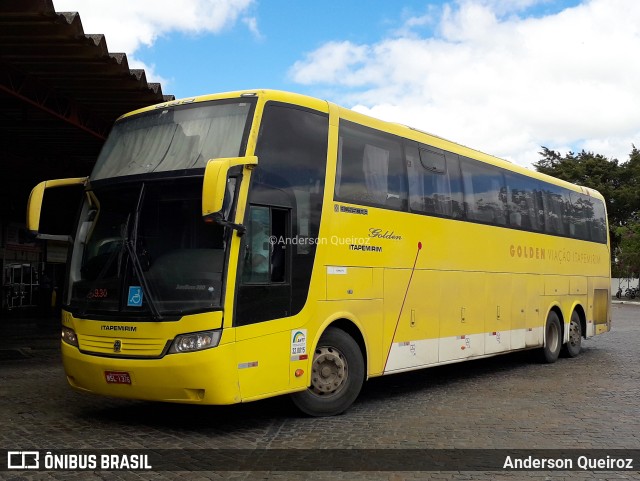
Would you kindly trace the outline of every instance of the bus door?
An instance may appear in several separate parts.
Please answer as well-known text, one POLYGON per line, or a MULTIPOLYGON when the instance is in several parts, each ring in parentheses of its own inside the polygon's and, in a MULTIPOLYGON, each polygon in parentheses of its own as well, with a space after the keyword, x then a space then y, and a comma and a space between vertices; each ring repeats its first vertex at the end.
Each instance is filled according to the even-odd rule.
POLYGON ((242 238, 238 288, 236 299, 235 320, 240 389, 242 400, 250 400, 287 389, 289 385, 290 322, 288 318, 291 314, 291 289, 290 246, 286 241, 289 230, 290 209, 259 205, 250 205, 246 218, 247 231, 242 238))

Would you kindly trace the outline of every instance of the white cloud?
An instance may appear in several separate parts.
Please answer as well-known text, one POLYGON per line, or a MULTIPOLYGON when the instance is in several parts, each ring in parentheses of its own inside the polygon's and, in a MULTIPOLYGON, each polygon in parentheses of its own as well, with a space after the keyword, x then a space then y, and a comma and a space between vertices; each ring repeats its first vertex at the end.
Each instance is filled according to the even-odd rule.
MULTIPOLYGON (((86 34, 105 34, 109 52, 126 52, 130 63, 146 70, 148 80, 155 81, 164 80, 155 75, 152 67, 146 66, 135 58, 135 52, 142 45, 151 46, 158 37, 171 32, 182 32, 194 34, 209 33, 218 33, 235 24, 254 2, 254 0, 181 0, 179 3, 167 0, 54 0, 55 11, 78 11, 86 34)), ((255 22, 247 24, 253 32, 258 32, 255 22)))
POLYGON ((264 37, 260 31, 258 24, 258 21, 256 17, 245 17, 241 20, 247 27, 257 40, 264 40, 264 37))
POLYGON ((316 83, 319 78, 323 82, 326 82, 352 86, 362 85, 362 74, 363 62, 374 61, 370 46, 359 46, 349 42, 330 42, 308 55, 304 62, 297 62, 293 67, 295 80, 304 84, 316 83))
POLYGON ((333 98, 369 115, 414 126, 526 165, 537 160, 541 145, 558 149, 586 149, 625 161, 633 143, 640 144, 640 62, 634 61, 640 46, 640 3, 636 0, 586 0, 578 6, 546 17, 519 17, 520 13, 535 4, 546 3, 538 0, 465 0, 445 5, 431 23, 437 34, 422 37, 417 29, 429 22, 424 18, 413 18, 392 36, 374 44, 362 45, 337 41, 325 44, 292 66, 290 73, 293 80, 305 85, 332 86, 333 98))

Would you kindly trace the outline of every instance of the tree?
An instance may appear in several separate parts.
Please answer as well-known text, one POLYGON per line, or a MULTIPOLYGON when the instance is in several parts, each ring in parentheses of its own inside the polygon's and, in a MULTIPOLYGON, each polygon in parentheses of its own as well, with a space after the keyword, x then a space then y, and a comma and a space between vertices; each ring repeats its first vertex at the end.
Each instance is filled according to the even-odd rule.
MULTIPOLYGON (((557 152, 542 146, 542 159, 533 164, 537 171, 580 185, 598 190, 605 198, 609 222, 613 226, 624 225, 631 215, 631 206, 629 196, 624 196, 621 190, 625 190, 625 182, 626 164, 620 165, 617 159, 608 159, 602 155, 583 151, 578 154, 570 152, 563 157, 557 152)), ((640 154, 637 154, 637 164, 638 175, 640 175, 640 154)))
POLYGON ((628 161, 620 165, 620 177, 622 180, 619 191, 616 194, 615 199, 623 206, 621 219, 617 219, 619 225, 626 225, 627 223, 640 221, 640 152, 634 145, 628 161))
POLYGON ((615 254, 616 258, 615 261, 614 276, 619 277, 627 277, 625 278, 636 277, 640 271, 640 223, 635 221, 616 228, 617 234, 620 240, 615 254))

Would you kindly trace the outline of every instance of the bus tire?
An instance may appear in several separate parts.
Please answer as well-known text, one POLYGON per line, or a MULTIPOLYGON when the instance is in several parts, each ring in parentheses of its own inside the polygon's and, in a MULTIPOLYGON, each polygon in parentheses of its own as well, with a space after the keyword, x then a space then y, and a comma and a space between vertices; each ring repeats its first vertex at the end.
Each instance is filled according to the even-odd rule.
POLYGON ((580 317, 578 313, 574 311, 571 316, 569 327, 569 337, 567 343, 563 344, 562 352, 563 356, 573 358, 577 357, 580 353, 581 349, 582 333, 582 329, 580 317))
POLYGON ((541 361, 545 363, 554 363, 558 359, 562 345, 561 326, 558 314, 554 311, 550 311, 547 318, 544 333, 544 346, 541 351, 541 361))
POLYGON ((362 353, 357 343, 351 336, 341 329, 329 327, 322 335, 315 350, 311 368, 311 384, 306 391, 298 392, 291 395, 294 404, 303 412, 311 416, 333 416, 341 413, 350 407, 360 393, 365 377, 365 367, 362 353))

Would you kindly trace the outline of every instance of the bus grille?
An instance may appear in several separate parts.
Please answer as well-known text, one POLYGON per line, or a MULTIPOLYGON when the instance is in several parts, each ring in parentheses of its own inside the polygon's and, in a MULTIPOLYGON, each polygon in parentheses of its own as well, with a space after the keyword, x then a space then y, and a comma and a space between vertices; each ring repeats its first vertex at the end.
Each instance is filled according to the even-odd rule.
POLYGON ((119 357, 134 357, 157 358, 163 355, 168 340, 158 339, 120 338, 84 335, 78 335, 79 349, 84 352, 101 355, 119 357))

